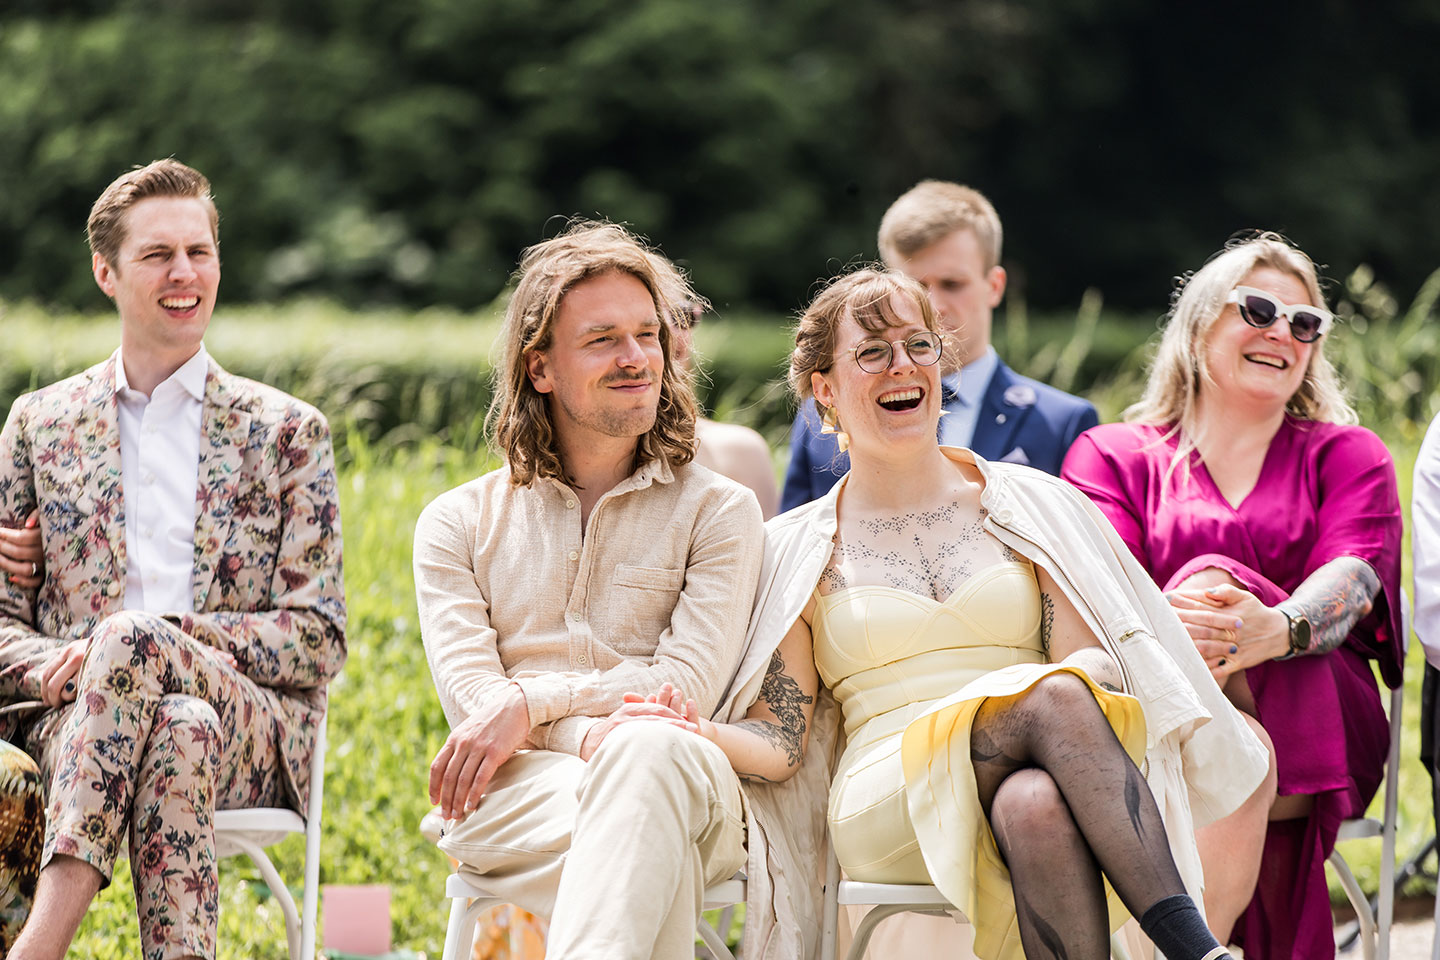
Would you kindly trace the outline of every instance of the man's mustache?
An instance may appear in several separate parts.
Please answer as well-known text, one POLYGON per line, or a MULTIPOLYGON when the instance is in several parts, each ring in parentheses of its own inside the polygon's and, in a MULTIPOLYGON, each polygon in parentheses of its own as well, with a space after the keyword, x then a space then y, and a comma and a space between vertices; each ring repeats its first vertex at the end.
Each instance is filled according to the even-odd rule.
POLYGON ((624 375, 613 375, 601 380, 601 386, 622 385, 635 385, 650 384, 656 382, 658 378, 652 373, 648 373, 639 377, 624 375))

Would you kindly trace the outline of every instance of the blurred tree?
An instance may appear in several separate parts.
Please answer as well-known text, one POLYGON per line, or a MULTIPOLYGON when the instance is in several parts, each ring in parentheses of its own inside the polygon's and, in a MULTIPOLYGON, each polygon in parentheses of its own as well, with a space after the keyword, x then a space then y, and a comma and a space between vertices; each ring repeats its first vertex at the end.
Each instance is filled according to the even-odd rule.
POLYGON ((1173 274, 1195 267, 1234 230, 1260 225, 1285 230, 1339 275, 1365 260, 1404 295, 1440 260, 1427 228, 1440 208, 1440 95, 1427 60, 1440 35, 1440 11, 1425 0, 1390 0, 1384 15, 1333 0, 1256 6, 1231 0, 1159 10, 1138 0, 730 0, 579 0, 541 5, 529 0, 313 0, 305 5, 273 0, 11 0, 0 20, 0 297, 97 306, 82 244, 86 209, 101 186, 130 165, 173 154, 210 175, 222 209, 227 298, 243 301, 315 292, 355 301, 481 305, 500 292, 520 250, 573 214, 623 220, 662 243, 719 303, 797 308, 818 279, 874 252, 874 230, 888 202, 922 177, 957 178, 986 190, 1001 212, 1015 287, 1040 307, 1074 303, 1085 287, 1100 286, 1113 304, 1158 306, 1173 274))

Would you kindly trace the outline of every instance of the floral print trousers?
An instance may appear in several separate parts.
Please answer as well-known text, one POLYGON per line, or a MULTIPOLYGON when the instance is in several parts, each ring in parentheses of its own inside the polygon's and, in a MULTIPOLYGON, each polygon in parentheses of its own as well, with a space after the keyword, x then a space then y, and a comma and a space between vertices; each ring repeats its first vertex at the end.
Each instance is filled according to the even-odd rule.
POLYGON ((221 655, 155 615, 128 611, 108 617, 93 634, 78 678, 75 703, 47 714, 31 729, 27 742, 50 788, 42 867, 57 853, 94 865, 107 885, 127 835, 144 959, 162 960, 186 956, 215 957, 219 892, 212 815, 218 808, 287 805, 277 738, 279 712, 276 697, 231 667, 221 655))

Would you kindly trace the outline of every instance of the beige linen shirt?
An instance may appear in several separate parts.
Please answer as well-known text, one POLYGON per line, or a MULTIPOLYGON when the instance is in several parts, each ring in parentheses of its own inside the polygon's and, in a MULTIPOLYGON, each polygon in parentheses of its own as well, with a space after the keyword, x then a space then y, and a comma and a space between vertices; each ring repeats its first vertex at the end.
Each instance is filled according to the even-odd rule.
POLYGON ((618 707, 625 692, 650 693, 669 681, 710 715, 740 656, 763 553, 763 520, 750 490, 693 463, 673 468, 663 461, 651 461, 600 498, 582 530, 578 495, 553 478, 517 488, 505 466, 440 496, 422 512, 415 534, 414 569, 423 642, 442 705, 453 727, 514 681, 524 693, 532 727, 531 746, 575 754, 592 724, 618 707))

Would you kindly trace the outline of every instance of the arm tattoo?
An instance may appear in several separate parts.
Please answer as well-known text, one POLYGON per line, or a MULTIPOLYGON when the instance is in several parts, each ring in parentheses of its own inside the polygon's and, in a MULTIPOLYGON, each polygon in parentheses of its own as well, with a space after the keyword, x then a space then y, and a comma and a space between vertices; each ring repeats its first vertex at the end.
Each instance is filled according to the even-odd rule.
POLYGON ((814 698, 805 694, 794 679, 784 673, 784 661, 777 650, 772 656, 759 696, 779 722, 757 719, 740 720, 735 726, 742 727, 783 750, 789 767, 798 767, 803 757, 802 745, 806 724, 803 707, 814 702, 814 698))
POLYGON ((1353 626, 1369 612, 1380 589, 1378 577, 1368 563, 1355 557, 1341 557, 1327 563, 1310 575, 1295 591, 1285 605, 1287 609, 1305 615, 1310 622, 1312 631, 1311 653, 1324 653, 1338 648, 1348 635, 1353 626))
POLYGON ((1055 603, 1049 594, 1042 592, 1040 596, 1041 611, 1040 634, 1040 641, 1047 658, 1050 660, 1052 636, 1055 612, 1055 603))

